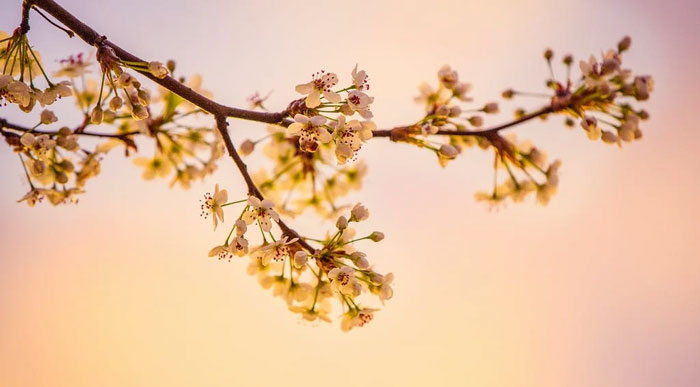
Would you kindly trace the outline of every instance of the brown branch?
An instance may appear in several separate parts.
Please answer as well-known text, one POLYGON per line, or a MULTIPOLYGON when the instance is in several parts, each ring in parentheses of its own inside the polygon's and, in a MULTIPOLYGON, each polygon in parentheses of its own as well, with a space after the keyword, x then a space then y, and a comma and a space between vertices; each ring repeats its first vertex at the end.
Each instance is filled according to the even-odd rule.
MULTIPOLYGON (((247 169, 247 166, 242 159, 236 150, 228 131, 228 123, 225 115, 215 115, 217 128, 223 139, 226 149, 233 160, 246 183, 249 195, 254 196, 261 200, 264 199, 263 195, 253 181, 247 169)), ((277 221, 277 222, 284 235, 290 238, 299 238, 298 243, 312 254, 317 250, 307 243, 296 231, 292 229, 281 220, 277 221)))
MULTIPOLYGON (((236 150, 228 131, 227 117, 237 118, 286 126, 292 122, 287 118, 290 114, 288 109, 278 112, 261 112, 236 108, 221 104, 198 93, 170 76, 163 78, 158 78, 146 71, 135 70, 159 85, 215 116, 217 128, 221 135, 227 150, 245 181, 250 195, 255 196, 262 200, 263 196, 247 171, 247 167, 236 150)), ((105 46, 112 48, 117 57, 123 61, 142 62, 145 61, 118 46, 78 19, 53 0, 25 0, 23 4, 23 25, 28 31, 28 11, 31 7, 40 8, 71 30, 89 45, 98 47, 105 46)), ((495 135, 499 131, 553 111, 551 107, 547 107, 514 121, 485 130, 468 132, 464 131, 442 130, 436 134, 440 135, 477 136, 489 137, 495 135)), ((406 126, 385 130, 373 130, 374 137, 390 137, 395 141, 399 141, 394 137, 398 132, 411 130, 415 126, 406 126)), ((280 220, 278 224, 285 235, 291 238, 299 237, 298 233, 280 220)), ((316 250, 300 237, 298 243, 311 252, 316 250)), ((127 135, 104 135, 87 132, 82 132, 78 134, 106 137, 117 137, 127 135)), ((10 129, 14 128, 5 126, 10 129)))
POLYGON ((25 34, 30 30, 29 19, 29 13, 31 6, 31 5, 28 1, 24 1, 22 5, 22 9, 21 22, 19 28, 19 33, 21 34, 25 34))
MULTIPOLYGON (((554 112, 554 109, 550 106, 546 106, 536 111, 509 122, 486 129, 475 131, 440 130, 433 135, 463 136, 471 136, 490 137, 502 130, 525 122, 538 117, 554 112)), ((395 127, 391 129, 377 130, 373 130, 373 137, 388 137, 393 141, 401 141, 414 132, 419 130, 416 125, 408 125, 395 127)))
MULTIPOLYGON (((6 119, 0 118, 0 129, 6 129, 18 131, 23 132, 29 132, 39 134, 46 134, 52 136, 60 134, 58 131, 46 131, 28 128, 20 125, 9 122, 6 119)), ((85 136, 105 138, 115 138, 119 139, 124 140, 129 136, 139 134, 142 132, 135 131, 122 133, 107 134, 92 132, 87 132, 83 131, 81 132, 73 131, 72 135, 73 134, 85 136)), ((9 132, 3 130, 1 135, 7 136, 9 132)))
MULTIPOLYGON (((147 71, 135 70, 151 80, 204 110, 213 114, 267 123, 279 123, 288 115, 287 111, 277 112, 263 112, 241 109, 220 104, 198 93, 170 76, 161 79, 154 76, 147 71)), ((78 19, 53 0, 26 0, 23 6, 27 5, 41 8, 75 33, 83 40, 90 45, 98 47, 103 44, 113 49, 118 58, 125 61, 142 62, 145 61, 121 48, 78 19)))

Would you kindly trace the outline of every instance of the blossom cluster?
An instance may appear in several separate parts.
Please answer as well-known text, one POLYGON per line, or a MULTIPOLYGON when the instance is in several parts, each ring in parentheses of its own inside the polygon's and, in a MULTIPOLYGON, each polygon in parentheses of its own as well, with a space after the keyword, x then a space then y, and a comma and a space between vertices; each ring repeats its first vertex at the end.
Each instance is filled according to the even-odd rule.
MULTIPOLYGON (((337 201, 352 191, 361 189, 367 167, 365 163, 357 160, 357 153, 366 141, 370 139, 376 126, 371 119, 373 115, 369 107, 374 100, 367 93, 370 88, 369 79, 365 71, 355 66, 351 73, 352 83, 343 89, 334 90, 338 82, 337 74, 323 71, 313 74, 310 82, 298 85, 295 90, 307 96, 291 103, 288 110, 295 121, 286 123, 287 127, 280 125, 268 125, 268 135, 256 140, 245 140, 240 146, 240 153, 246 156, 263 144, 263 152, 273 163, 272 169, 261 170, 253 174, 253 179, 263 194, 272 201, 282 213, 292 216, 302 213, 307 208, 313 209, 322 216, 332 218, 348 207, 337 201), (362 119, 354 119, 355 113, 362 119)), ((251 107, 261 107, 264 100, 257 93, 249 98, 251 107)))
MULTIPOLYGON (((11 37, 0 31, 0 106, 12 103, 28 114, 37 104, 44 107, 63 97, 72 97, 85 118, 82 123, 72 128, 61 126, 55 130, 43 130, 57 125, 58 117, 50 110, 42 109, 35 126, 28 128, 15 128, 20 134, 3 132, 3 136, 19 155, 31 190, 21 200, 32 206, 46 198, 54 205, 77 201, 76 195, 84 192, 85 182, 100 173, 100 164, 104 155, 115 147, 123 145, 127 156, 137 148, 136 136, 152 139, 154 151, 153 157, 136 157, 134 163, 143 168, 144 179, 172 176, 171 186, 177 184, 187 189, 193 180, 202 179, 216 170, 216 161, 224 154, 224 146, 218 133, 212 126, 203 126, 193 118, 202 111, 169 90, 161 89, 155 95, 141 85, 140 81, 125 69, 131 68, 161 78, 174 71, 175 65, 171 60, 167 66, 157 62, 127 62, 117 59, 109 46, 100 46, 96 55, 102 79, 90 77, 94 63, 81 53, 58 61, 60 67, 50 76, 41 62, 39 53, 30 47, 26 37, 16 32, 11 37), (36 87, 34 78, 43 75, 49 87, 42 90, 36 87), (116 130, 111 133, 100 131, 89 132, 89 127, 101 128, 111 126, 116 130)), ((210 94, 201 88, 201 77, 194 76, 188 79, 181 77, 180 81, 204 95, 210 94)))
POLYGON ((30 113, 38 103, 43 107, 53 104, 58 99, 71 96, 72 92, 68 82, 53 82, 47 75, 41 62, 41 55, 32 48, 26 35, 18 29, 10 35, 0 30, 0 107, 9 104, 16 104, 23 112, 30 113), (35 79, 42 76, 48 85, 42 89, 35 84, 35 79))
POLYGON ((375 99, 366 93, 370 88, 368 76, 364 70, 358 71, 357 64, 351 73, 352 84, 339 90, 333 90, 339 82, 337 75, 323 70, 312 75, 312 81, 296 86, 296 91, 307 96, 301 100, 293 102, 289 108, 295 120, 287 127, 287 136, 297 140, 300 151, 310 153, 317 151, 320 145, 329 144, 334 147, 334 153, 339 164, 344 164, 349 160, 354 159, 362 144, 372 137, 372 131, 376 126, 371 119, 373 115, 369 107, 375 99), (356 112, 363 120, 350 119, 356 112))
POLYGON ((224 207, 236 204, 244 204, 237 218, 233 223, 223 243, 212 248, 209 253, 210 257, 230 261, 235 257, 250 257, 248 272, 256 277, 263 288, 272 290, 274 296, 282 298, 292 312, 297 313, 308 322, 321 321, 330 322, 334 301, 342 309, 341 327, 344 331, 363 326, 372 320, 377 308, 364 306, 364 295, 375 295, 382 303, 393 296, 392 282, 393 274, 381 274, 375 271, 369 262, 365 253, 358 250, 354 243, 364 240, 379 242, 384 238, 384 234, 376 231, 366 236, 358 238, 352 225, 369 219, 369 211, 362 204, 356 204, 349 212, 348 216, 341 215, 337 218, 334 233, 327 235, 325 239, 318 239, 288 235, 283 232, 276 237, 272 226, 280 220, 272 201, 253 196, 241 200, 228 202, 228 193, 217 185, 213 194, 206 194, 201 206, 203 217, 212 217, 215 228, 224 221, 224 207), (259 243, 252 243, 252 239, 258 239, 259 243))
MULTIPOLYGON (((187 187, 213 173, 227 146, 248 187, 248 196, 230 202, 228 192, 216 185, 213 193, 206 193, 200 204, 201 217, 211 219, 214 230, 229 225, 225 239, 210 250, 208 256, 229 262, 236 257, 249 257, 248 271, 264 287, 286 302, 288 309, 308 322, 330 321, 334 307, 345 331, 367 324, 377 311, 377 301, 382 304, 393 296, 393 273, 381 274, 372 267, 365 252, 358 250, 358 241, 382 241, 385 235, 378 231, 358 236, 355 228, 368 219, 369 211, 361 204, 343 204, 341 199, 362 188, 367 166, 357 155, 370 138, 381 136, 431 151, 443 168, 472 145, 493 153, 494 183, 492 191, 476 193, 476 199, 497 207, 508 199, 517 203, 532 195, 545 206, 558 189, 560 160, 549 160, 545 152, 529 141, 520 141, 511 133, 502 136, 501 130, 538 117, 565 115, 567 127, 579 126, 591 140, 620 145, 642 138, 640 124, 650 116, 632 103, 647 100, 655 85, 651 77, 636 75, 622 67, 622 56, 632 42, 626 37, 613 49, 579 63, 580 77, 572 81, 573 56, 565 55, 566 81, 557 81, 552 67, 553 51, 543 53, 550 72, 547 93, 531 93, 507 89, 501 97, 530 96, 546 98, 546 104, 536 111, 516 110, 514 122, 483 130, 485 115, 499 113, 499 103, 472 104, 471 85, 461 80, 458 72, 446 64, 437 71, 437 85, 422 84, 416 101, 425 108, 420 120, 389 130, 378 130, 373 120, 369 78, 356 64, 346 85, 340 84, 337 74, 323 70, 311 75, 311 80, 294 88, 303 97, 295 100, 280 114, 260 114, 270 123, 265 136, 240 142, 238 150, 245 157, 260 148, 273 165, 250 175, 221 124, 226 115, 249 119, 259 113, 234 114, 225 109, 214 109, 219 127, 202 123, 201 117, 209 114, 169 89, 149 90, 142 83, 143 77, 160 80, 175 74, 176 62, 132 61, 103 38, 98 39, 94 63, 81 53, 58 61, 60 68, 50 77, 26 35, 27 28, 19 28, 10 35, 0 31, 0 106, 14 105, 30 114, 38 104, 36 124, 30 127, 10 124, 0 116, 0 134, 17 154, 31 190, 19 200, 32 206, 46 198, 53 204, 75 202, 89 179, 100 174, 102 156, 120 146, 128 157, 142 146, 141 139, 153 148, 152 156, 133 158, 146 180, 170 177, 170 186, 187 187), (281 218, 298 216, 309 208, 335 225, 325 237, 311 238, 290 229, 281 218), (65 97, 72 97, 83 116, 82 123, 71 127, 59 125, 57 116, 46 107, 65 97), (99 76, 90 77, 96 65, 99 76)), ((212 98, 198 76, 169 78, 163 84, 179 81, 200 97, 212 98)), ((250 109, 265 109, 266 97, 256 93, 247 99, 250 109)))
MULTIPOLYGON (((556 81, 552 65, 554 52, 548 48, 543 55, 551 75, 546 83, 552 94, 542 94, 516 91, 510 88, 502 93, 503 98, 509 99, 519 95, 541 97, 549 100, 548 108, 552 113, 564 115, 566 127, 574 128, 577 122, 590 140, 621 146, 623 142, 631 142, 642 138, 641 121, 648 119, 649 115, 645 110, 636 108, 632 105, 633 101, 641 102, 647 100, 653 90, 654 83, 652 77, 647 75, 633 75, 632 71, 622 67, 622 53, 629 49, 631 42, 630 37, 624 37, 617 45, 616 49, 610 49, 603 53, 599 60, 593 56, 579 62, 580 76, 575 82, 570 75, 574 60, 573 55, 564 55, 562 62, 566 69, 566 81, 556 81)), ((516 203, 530 192, 536 192, 537 202, 547 204, 557 189, 560 160, 545 166, 546 154, 528 142, 518 145, 513 135, 510 139, 497 136, 485 139, 494 148, 497 161, 495 166, 507 170, 505 182, 495 184, 491 193, 481 192, 476 194, 476 198, 494 205, 501 205, 507 197, 516 203), (512 169, 520 170, 525 179, 520 181, 512 169), (532 174, 539 174, 544 178, 539 181, 532 174)), ((521 118, 527 113, 522 109, 517 109, 516 117, 521 118)))
MULTIPOLYGON (((590 140, 621 146, 623 142, 631 142, 642 138, 642 132, 639 126, 642 121, 648 119, 649 115, 645 110, 636 108, 632 105, 633 101, 641 102, 648 100, 654 87, 653 77, 646 75, 636 75, 629 69, 622 67, 622 54, 631 47, 630 37, 625 37, 617 44, 617 48, 606 50, 598 60, 592 55, 586 60, 579 60, 580 78, 573 82, 571 78, 571 68, 574 62, 573 56, 565 55, 561 61, 566 68, 567 77, 565 81, 557 81, 552 70, 553 51, 548 49, 544 52, 544 57, 550 70, 551 77, 546 84, 551 89, 550 104, 553 111, 567 116, 566 125, 572 128, 577 121, 590 140)), ((509 98, 520 93, 511 89, 504 91, 503 96, 509 98)))

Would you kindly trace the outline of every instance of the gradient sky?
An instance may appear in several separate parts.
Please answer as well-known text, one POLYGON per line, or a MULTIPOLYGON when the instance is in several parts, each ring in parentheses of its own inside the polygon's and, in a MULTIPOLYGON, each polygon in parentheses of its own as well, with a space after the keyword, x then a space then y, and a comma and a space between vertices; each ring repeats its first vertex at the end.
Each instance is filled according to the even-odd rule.
MULTIPOLYGON (((653 117, 643 125, 644 139, 621 149, 588 141, 580 130, 567 131, 558 119, 529 123, 515 130, 521 138, 529 138, 563 162, 560 191, 547 208, 528 201, 493 213, 472 199, 474 191, 490 186, 489 155, 474 149, 443 170, 427 152, 378 138, 362 149, 361 155, 371 166, 365 190, 354 196, 372 211, 367 231, 378 229, 388 234, 384 242, 364 248, 379 270, 396 273, 395 296, 369 326, 344 335, 336 323, 313 328, 304 325, 245 272, 247 261, 220 262, 205 258, 208 250, 219 238, 198 215, 198 201, 217 181, 237 197, 246 190, 233 165, 224 160, 215 176, 187 191, 168 189, 165 181, 142 182, 139 170, 117 153, 110 155, 78 206, 28 208, 14 202, 28 190, 15 155, 0 145, 0 382, 1 386, 229 386, 312 385, 607 387, 695 386, 700 376, 700 215, 698 171, 700 136, 697 120, 700 54, 698 48, 700 3, 693 1, 546 1, 430 2, 394 1, 316 2, 292 1, 69 1, 60 2, 69 10, 121 46, 144 58, 177 59, 179 73, 203 73, 205 86, 223 103, 244 105, 247 94, 275 89, 267 105, 278 110, 296 96, 293 87, 321 68, 336 71, 345 81, 356 62, 371 75, 376 122, 382 127, 414 121, 422 112, 411 100, 420 81, 434 81, 436 69, 448 62, 474 84, 473 95, 480 101, 495 100, 505 87, 540 91, 548 72, 540 56, 545 47, 580 58, 613 46, 625 33, 633 37, 632 51, 624 56, 624 66, 655 77, 656 89, 646 108, 653 117)), ((29 37, 51 67, 54 59, 89 49, 80 41, 67 38, 35 15, 29 37)), ((20 0, 2 6, 0 29, 11 30, 19 23, 20 0)), ((265 128, 255 123, 231 122, 234 141, 258 136, 265 128)), ((324 231, 317 220, 292 221, 299 230, 324 231)), ((0 108, 0 115, 17 120, 27 119, 10 108, 0 108)), ((504 114, 486 123, 505 121, 516 104, 503 104, 504 114)), ((65 109, 56 107, 58 116, 78 119, 65 109)), ((253 171, 262 159, 253 157, 253 171)))

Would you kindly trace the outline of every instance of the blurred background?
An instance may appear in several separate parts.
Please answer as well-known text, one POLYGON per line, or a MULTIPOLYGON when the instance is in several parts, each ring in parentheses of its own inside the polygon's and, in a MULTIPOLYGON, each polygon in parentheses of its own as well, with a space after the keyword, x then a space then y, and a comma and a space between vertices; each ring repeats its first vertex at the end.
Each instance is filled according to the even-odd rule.
MULTIPOLYGON (((215 176, 187 191, 167 188, 167 181, 142 182, 139 170, 116 151, 104 160, 102 175, 90 182, 78 206, 52 207, 45 202, 33 209, 16 202, 28 189, 16 156, 3 146, 0 155, 0 386, 270 386, 274 385, 499 386, 695 386, 700 375, 700 215, 697 150, 700 138, 697 125, 700 3, 693 1, 365 1, 346 2, 270 1, 63 1, 64 7, 121 46, 142 57, 177 61, 179 74, 203 73, 205 86, 223 103, 242 106, 251 92, 275 90, 266 105, 278 111, 297 95, 293 88, 321 68, 334 71, 346 82, 356 62, 370 73, 376 123, 382 128, 419 119, 422 108, 412 102, 421 81, 435 82, 435 71, 446 62, 474 85, 472 95, 480 102, 496 100, 505 88, 543 92, 547 69, 541 54, 546 47, 581 58, 614 46, 626 33, 633 39, 622 65, 655 78, 655 91, 646 106, 652 118, 643 124, 644 140, 618 148, 588 141, 582 130, 565 130, 561 117, 517 127, 518 138, 529 138, 562 162, 560 191, 546 208, 529 201, 494 212, 473 200, 474 191, 491 188, 491 156, 475 148, 442 170, 430 153, 379 138, 363 148, 360 156, 371 165, 364 190, 350 199, 362 201, 372 212, 367 228, 386 232, 386 240, 363 248, 380 271, 395 272, 395 296, 368 326, 344 334, 336 323, 309 328, 246 274, 247 259, 224 263, 205 257, 210 247, 221 239, 199 215, 199 199, 218 182, 237 198, 246 190, 232 163, 223 160, 215 176)), ((58 58, 90 50, 81 40, 70 39, 34 14, 29 38, 52 70, 58 58)), ((19 24, 21 1, 5 1, 0 14, 0 29, 10 32, 19 24)), ((235 142, 259 137, 265 126, 236 120, 230 124, 235 142)), ((537 100, 501 104, 502 115, 486 120, 491 124, 507 120, 515 106, 535 107, 537 100)), ((65 123, 79 122, 70 101, 52 106, 65 123)), ((291 221, 294 227, 321 235, 326 226, 314 219, 291 221)), ((8 106, 0 115, 27 124, 34 122, 8 106)), ((249 161, 253 170, 264 161, 253 156, 249 161)))

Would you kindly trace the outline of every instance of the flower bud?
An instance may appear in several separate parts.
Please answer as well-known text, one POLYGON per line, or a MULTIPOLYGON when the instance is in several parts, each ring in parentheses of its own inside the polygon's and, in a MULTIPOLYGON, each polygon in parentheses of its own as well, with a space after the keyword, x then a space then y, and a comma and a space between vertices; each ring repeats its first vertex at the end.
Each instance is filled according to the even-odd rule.
POLYGON ((58 182, 60 184, 66 184, 68 181, 68 177, 65 173, 61 172, 57 172, 55 176, 56 182, 58 182))
POLYGON ((240 153, 244 156, 246 156, 250 154, 254 151, 255 147, 255 143, 252 141, 248 139, 247 139, 241 144, 240 149, 240 153))
POLYGON ((41 112, 40 116, 40 120, 42 124, 49 124, 57 121, 58 119, 54 113, 51 111, 46 109, 41 112))
POLYGON ((96 106, 92 111, 91 116, 91 121, 95 124, 101 124, 103 119, 103 112, 100 106, 96 106))
POLYGON ((549 61, 553 58, 553 54, 554 56, 553 50, 548 48, 549 49, 546 49, 543 55, 546 60, 549 61))
POLYGON ((103 122, 110 123, 112 123, 116 118, 116 114, 110 110, 106 110, 108 111, 103 111, 103 122))
POLYGON ((361 252, 354 252, 351 256, 352 261, 353 261, 358 268, 362 270, 365 270, 369 268, 369 263, 367 259, 366 258, 366 254, 365 254, 361 252))
POLYGON ((515 92, 513 89, 508 89, 504 91, 503 91, 501 95, 504 99, 510 99, 514 96, 515 92))
POLYGON ((612 144, 617 142, 617 136, 613 133, 609 131, 603 131, 602 134, 602 139, 605 143, 612 144))
POLYGON ((306 263, 308 259, 308 255, 306 251, 300 250, 301 251, 297 251, 294 255, 294 266, 298 268, 299 268, 303 267, 306 263))
POLYGON ((142 105, 138 104, 134 104, 132 108, 132 112, 131 113, 132 117, 136 120, 142 120, 148 118, 149 116, 148 110, 142 105))
POLYGON ((351 211, 351 220, 353 221, 357 221, 357 222, 365 220, 369 217, 369 212, 366 207, 364 207, 361 203, 357 203, 353 208, 351 211))
POLYGON ((61 136, 65 137, 70 135, 72 134, 72 130, 70 128, 63 126, 65 127, 61 127, 58 131, 58 135, 61 136))
POLYGON ((149 63, 148 68, 150 73, 157 78, 161 79, 166 77, 168 74, 168 68, 162 63, 157 61, 153 61, 149 63))
POLYGON ((480 116, 473 116, 469 118, 468 121, 472 126, 477 127, 481 127, 483 124, 483 118, 480 116))
POLYGON ((73 163, 69 160, 65 160, 65 159, 59 163, 59 167, 64 170, 64 171, 69 173, 74 171, 74 167, 73 163))
POLYGON ((457 149, 453 146, 448 144, 442 144, 439 150, 440 155, 447 158, 451 159, 455 158, 458 154, 459 153, 457 149))
POLYGON ((344 216, 340 216, 337 221, 336 223, 336 227, 340 230, 343 230, 347 228, 348 226, 348 221, 346 217, 344 216))
POLYGON ((123 104, 123 100, 119 96, 115 96, 110 100, 109 107, 112 112, 116 112, 121 108, 123 104))
POLYGON ((450 108, 446 105, 440 105, 436 110, 434 114, 437 116, 445 116, 449 115, 450 111, 450 108))
POLYGON ((139 89, 137 95, 138 100, 141 105, 147 106, 150 102, 150 94, 147 90, 143 89, 139 89))
POLYGON ((39 176, 43 174, 45 171, 46 167, 45 163, 41 160, 35 160, 29 164, 31 173, 35 176, 39 176))
POLYGON ((377 231, 375 231, 370 235, 369 239, 375 242, 379 242, 384 239, 384 233, 377 231))
POLYGON ((625 36, 618 44, 618 50, 620 53, 628 49, 631 45, 631 39, 629 36, 625 36))
POLYGON ((489 114, 494 113, 498 113, 499 111, 499 107, 497 103, 496 102, 492 102, 485 105, 482 110, 486 113, 489 114))
POLYGON ((129 86, 135 79, 129 74, 125 72, 122 72, 120 76, 118 77, 117 82, 117 86, 121 88, 123 88, 129 86))

